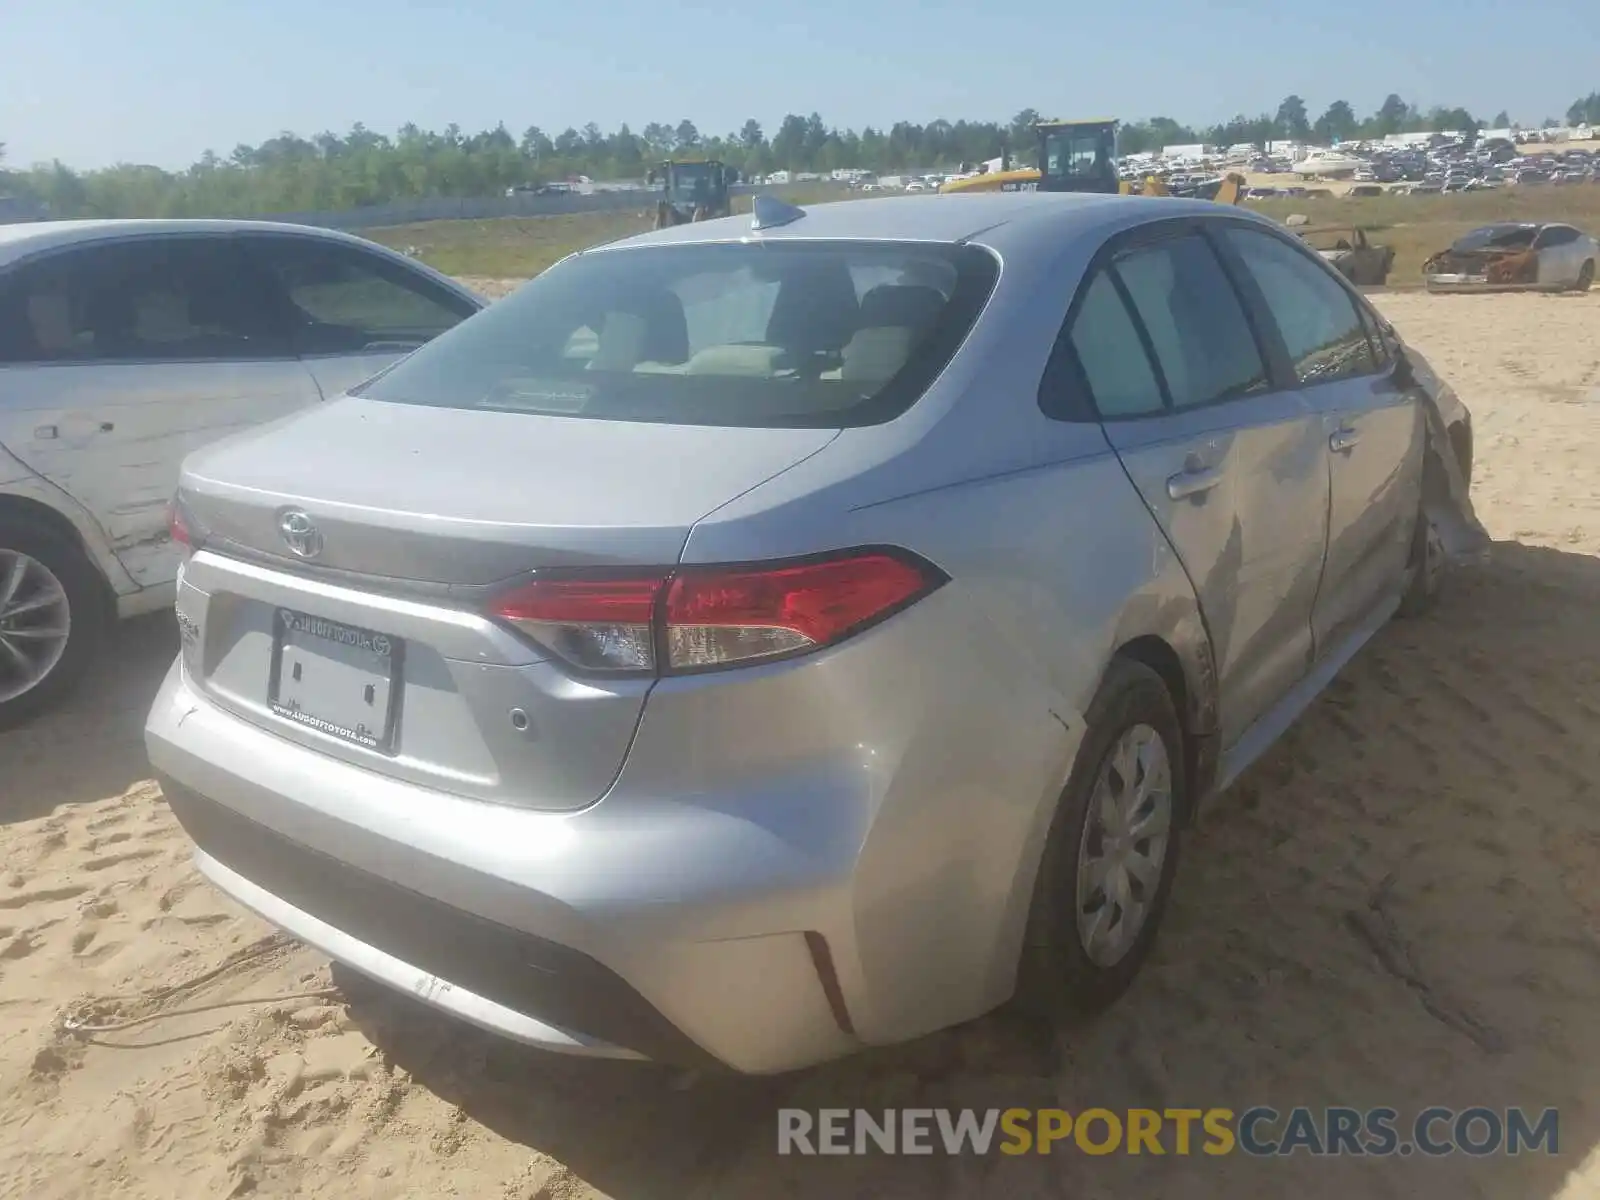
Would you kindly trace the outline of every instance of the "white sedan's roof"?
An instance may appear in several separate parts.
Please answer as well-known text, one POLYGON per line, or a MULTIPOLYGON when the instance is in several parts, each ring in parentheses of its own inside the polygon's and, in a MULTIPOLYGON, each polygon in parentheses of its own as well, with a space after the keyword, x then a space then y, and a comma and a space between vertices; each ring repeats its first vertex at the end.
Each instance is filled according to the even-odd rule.
POLYGON ((237 219, 133 219, 129 218, 38 221, 0 225, 0 265, 36 251, 106 238, 127 236, 131 234, 224 234, 238 232, 283 232, 354 241, 360 240, 332 230, 277 222, 237 219))

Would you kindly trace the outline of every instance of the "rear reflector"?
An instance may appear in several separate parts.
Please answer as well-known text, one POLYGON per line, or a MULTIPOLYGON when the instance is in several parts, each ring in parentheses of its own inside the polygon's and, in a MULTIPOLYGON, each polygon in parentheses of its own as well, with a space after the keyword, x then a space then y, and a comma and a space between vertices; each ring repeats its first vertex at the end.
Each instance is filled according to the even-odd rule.
POLYGON ((491 611, 575 666, 588 671, 639 673, 683 673, 791 656, 836 643, 905 608, 945 582, 946 577, 927 562, 900 550, 870 549, 755 566, 723 567, 693 566, 656 577, 535 579, 498 598, 491 611))

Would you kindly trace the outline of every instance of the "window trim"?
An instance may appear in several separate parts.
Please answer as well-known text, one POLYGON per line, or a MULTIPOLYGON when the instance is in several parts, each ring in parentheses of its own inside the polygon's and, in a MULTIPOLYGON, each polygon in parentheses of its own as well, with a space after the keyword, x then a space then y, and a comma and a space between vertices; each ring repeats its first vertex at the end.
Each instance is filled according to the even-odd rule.
MULTIPOLYGON (((21 255, 0 269, 0 295, 18 286, 18 281, 37 266, 75 255, 91 255, 106 249, 163 242, 224 243, 240 260, 242 274, 252 274, 253 263, 240 253, 234 232, 209 233, 198 231, 161 230, 149 232, 133 232, 83 239, 21 255)), ((278 339, 275 352, 218 356, 167 357, 130 356, 98 358, 9 361, 0 360, 0 369, 62 369, 122 366, 180 366, 297 361, 298 357, 282 328, 274 328, 274 337, 278 339)))
POLYGON ((1208 230, 1225 223, 1255 228, 1255 222, 1218 215, 1192 213, 1173 217, 1162 217, 1113 233, 1091 257, 1074 291, 1041 378, 1037 399, 1039 409, 1048 419, 1073 423, 1120 424, 1166 418, 1244 402, 1282 390, 1276 376, 1274 355, 1280 351, 1275 323, 1261 324, 1259 310, 1253 306, 1228 257, 1208 230), (1176 408, 1149 334, 1115 267, 1117 259, 1159 243, 1189 235, 1199 236, 1210 248, 1237 299, 1264 369, 1266 392, 1224 397, 1201 404, 1176 408), (1148 365, 1161 390, 1162 408, 1150 412, 1107 416, 1100 414, 1082 364, 1071 342, 1071 330, 1091 283, 1101 271, 1107 271, 1142 344, 1148 365), (1070 368, 1072 393, 1062 397, 1059 376, 1063 368, 1070 368), (1057 355, 1068 361, 1058 365, 1057 355))

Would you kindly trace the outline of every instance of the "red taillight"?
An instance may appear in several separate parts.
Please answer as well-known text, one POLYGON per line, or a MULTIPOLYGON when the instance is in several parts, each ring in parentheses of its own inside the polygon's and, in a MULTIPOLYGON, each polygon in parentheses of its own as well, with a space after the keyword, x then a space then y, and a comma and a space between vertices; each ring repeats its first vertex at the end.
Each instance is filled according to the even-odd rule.
POLYGON ((578 667, 596 671, 643 673, 694 671, 792 655, 833 644, 907 606, 943 582, 945 577, 932 566, 900 551, 866 550, 767 566, 689 567, 657 577, 536 579, 499 598, 492 611, 578 667), (658 662, 657 647, 665 650, 665 660, 658 662))
POLYGON ((665 577, 609 579, 536 579, 497 599, 493 612, 579 667, 599 671, 647 672, 655 669, 653 620, 657 599, 665 583, 665 577))
POLYGON ((168 522, 170 537, 174 544, 178 546, 185 557, 192 555, 195 549, 194 539, 185 514, 180 504, 174 499, 169 505, 168 522))
POLYGON ((687 568, 673 580, 666 601, 666 642, 670 668, 694 669, 799 652, 833 643, 914 600, 936 582, 936 577, 908 559, 882 552, 866 552, 787 566, 747 569, 687 568))

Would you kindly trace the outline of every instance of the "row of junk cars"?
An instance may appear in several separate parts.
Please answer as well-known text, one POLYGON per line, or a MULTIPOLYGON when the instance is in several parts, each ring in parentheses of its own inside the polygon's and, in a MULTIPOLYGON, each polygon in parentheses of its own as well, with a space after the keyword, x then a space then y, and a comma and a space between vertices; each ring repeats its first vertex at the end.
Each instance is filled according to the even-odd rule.
MULTIPOLYGON (((1577 146, 1536 154, 1525 154, 1508 139, 1495 138, 1470 148, 1462 144, 1446 144, 1436 148, 1340 148, 1339 155, 1354 164, 1348 175, 1352 195, 1388 193, 1416 195, 1441 194, 1493 189, 1511 185, 1531 186, 1600 183, 1600 150, 1577 146)), ((1306 195, 1307 188, 1260 186, 1250 189, 1247 198, 1260 199, 1306 195)), ((1265 173, 1291 173, 1298 167, 1252 162, 1248 169, 1265 173)))

